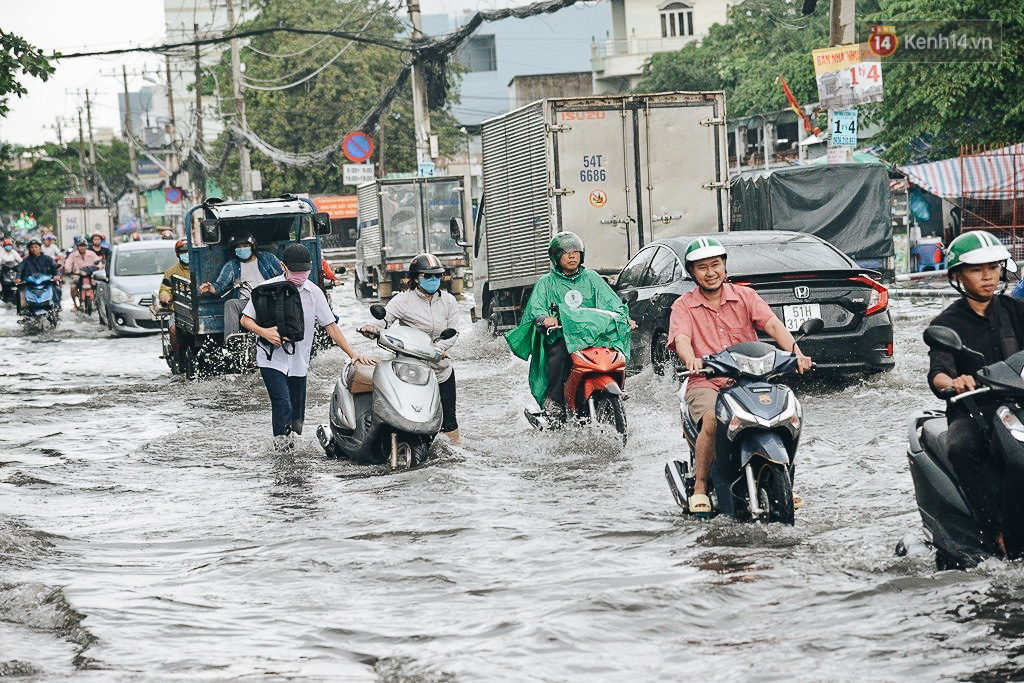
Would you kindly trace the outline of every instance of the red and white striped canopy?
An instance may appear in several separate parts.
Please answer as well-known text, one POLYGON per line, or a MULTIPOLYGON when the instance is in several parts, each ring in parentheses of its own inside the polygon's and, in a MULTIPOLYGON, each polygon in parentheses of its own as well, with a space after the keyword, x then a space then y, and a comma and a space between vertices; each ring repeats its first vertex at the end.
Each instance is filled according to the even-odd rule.
POLYGON ((899 167, 912 183, 933 194, 943 198, 1006 199, 1024 196, 1024 142, 1015 145, 971 155, 935 162, 899 167))

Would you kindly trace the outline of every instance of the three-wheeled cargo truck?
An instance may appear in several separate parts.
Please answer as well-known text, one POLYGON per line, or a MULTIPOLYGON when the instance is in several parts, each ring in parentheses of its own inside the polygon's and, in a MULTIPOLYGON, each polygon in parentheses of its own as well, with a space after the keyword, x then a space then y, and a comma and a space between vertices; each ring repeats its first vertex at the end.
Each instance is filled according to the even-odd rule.
POLYGON ((467 258, 464 246, 452 237, 450 230, 451 218, 458 218, 463 224, 470 219, 469 179, 463 175, 376 180, 357 187, 359 210, 354 286, 357 298, 377 296, 385 300, 401 290, 411 261, 418 254, 428 252, 437 256, 448 270, 442 286, 455 294, 461 293, 464 287, 467 258))
POLYGON ((226 261, 232 257, 230 250, 231 242, 243 233, 253 236, 258 251, 269 251, 281 259, 285 247, 292 242, 301 242, 310 250, 313 266, 309 278, 323 288, 320 236, 330 233, 330 219, 327 213, 318 213, 310 200, 288 194, 276 199, 248 201, 227 201, 211 198, 189 210, 185 217, 186 240, 189 256, 189 278, 174 276, 171 283, 172 295, 171 309, 176 327, 177 344, 171 345, 167 325, 162 325, 164 356, 173 372, 185 374, 191 378, 204 375, 244 371, 255 366, 255 344, 252 338, 239 348, 226 349, 224 341, 224 304, 226 299, 239 296, 239 286, 234 287, 223 296, 202 293, 198 290, 202 283, 215 281, 226 261))

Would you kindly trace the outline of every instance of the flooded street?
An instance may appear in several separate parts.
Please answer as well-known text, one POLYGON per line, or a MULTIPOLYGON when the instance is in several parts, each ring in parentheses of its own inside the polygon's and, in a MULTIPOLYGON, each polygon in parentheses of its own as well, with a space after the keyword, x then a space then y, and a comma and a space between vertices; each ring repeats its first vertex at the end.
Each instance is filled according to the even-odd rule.
MULTIPOLYGON (((23 337, 10 308, 0 315, 0 673, 84 680, 236 679, 393 681, 848 680, 1019 680, 1024 671, 1024 569, 991 561, 970 572, 935 572, 931 553, 897 558, 893 546, 907 533, 923 536, 905 453, 907 419, 915 409, 941 406, 925 388, 927 358, 920 332, 941 306, 935 301, 895 302, 896 370, 840 387, 802 386, 805 421, 795 486, 807 502, 793 529, 684 519, 672 499, 662 468, 684 448, 673 379, 645 372, 628 380, 629 444, 623 451, 614 436, 591 432, 534 433, 521 415, 529 397, 525 365, 464 312, 463 333, 455 349, 463 446, 435 445, 439 460, 422 470, 394 475, 325 458, 311 427, 326 421, 327 403, 345 354, 335 348, 312 361, 306 431, 297 450, 283 455, 272 450, 269 401, 257 373, 191 383, 171 375, 160 356, 159 337, 119 338, 67 311, 57 331, 40 338, 23 337)), ((359 351, 383 353, 353 330, 371 318, 347 285, 333 294, 342 329, 359 351)))

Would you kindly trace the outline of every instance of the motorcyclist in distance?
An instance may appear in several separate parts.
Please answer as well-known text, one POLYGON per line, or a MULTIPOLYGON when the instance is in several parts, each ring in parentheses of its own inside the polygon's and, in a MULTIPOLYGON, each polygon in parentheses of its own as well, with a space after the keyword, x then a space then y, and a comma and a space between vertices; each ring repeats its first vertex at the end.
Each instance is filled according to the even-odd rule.
MULTIPOLYGON (((1002 294, 1009 273, 1016 273, 1017 267, 1006 247, 992 234, 978 229, 960 235, 950 243, 947 254, 947 274, 950 284, 963 295, 933 319, 930 324, 948 327, 958 334, 964 346, 984 355, 982 366, 1004 360, 1024 347, 1024 302, 1002 294)), ((1005 557, 1006 551, 1002 533, 1002 513, 1003 495, 1001 480, 1004 463, 1002 455, 993 446, 962 403, 947 404, 948 441, 950 461, 959 485, 983 528, 982 542, 1005 557)), ((976 389, 973 373, 981 367, 949 351, 930 349, 929 387, 938 395, 944 390, 952 390, 959 394, 976 389)), ((992 419, 996 405, 979 399, 976 404, 986 422, 992 419)))
MULTIPOLYGON (((697 284, 696 288, 680 296, 672 305, 668 336, 668 348, 675 351, 688 371, 695 374, 703 368, 703 357, 719 352, 737 343, 758 340, 757 331, 762 330, 771 336, 780 349, 796 354, 798 372, 805 372, 811 368, 811 359, 800 351, 792 335, 759 294, 751 288, 734 285, 726 281, 727 252, 720 241, 712 237, 702 237, 693 240, 686 249, 684 267, 697 284)), ((685 399, 690 415, 700 426, 696 444, 696 454, 694 492, 687 504, 692 513, 711 513, 711 507, 707 492, 711 468, 715 456, 714 448, 717 423, 715 409, 719 392, 730 380, 723 378, 706 378, 696 374, 689 377, 685 399)))
MULTIPOLYGON (((179 276, 190 280, 190 271, 189 264, 190 258, 185 239, 179 239, 175 244, 175 251, 177 260, 164 274, 158 294, 159 303, 163 307, 169 307, 172 301, 172 277, 179 276)), ((173 314, 168 321, 168 331, 170 344, 173 351, 177 353, 180 349, 178 332, 173 314)))
MULTIPOLYGON (((61 282, 58 269, 52 259, 42 253, 42 245, 38 240, 33 239, 28 242, 28 254, 22 261, 18 268, 17 278, 15 284, 20 286, 29 275, 42 274, 52 276, 54 280, 55 298, 59 305, 61 290, 61 282)), ((19 313, 25 308, 24 291, 20 291, 18 299, 18 311, 19 313)))
POLYGON ((97 232, 92 235, 89 249, 101 258, 101 262, 104 266, 108 261, 111 251, 109 243, 105 242, 103 234, 97 232))
POLYGON ((77 279, 82 273, 82 269, 88 267, 102 267, 102 262, 100 257, 94 252, 87 248, 86 242, 79 242, 75 250, 68 257, 65 262, 64 267, 65 274, 70 275, 70 292, 74 308, 76 311, 79 305, 79 293, 77 285, 77 279))
POLYGON ((0 253, 0 264, 17 266, 21 263, 23 259, 20 253, 15 249, 14 242, 11 238, 3 238, 3 249, 0 253))
POLYGON ((43 243, 42 252, 54 261, 56 265, 61 266, 63 259, 63 254, 60 248, 56 245, 54 233, 47 233, 43 238, 43 243))

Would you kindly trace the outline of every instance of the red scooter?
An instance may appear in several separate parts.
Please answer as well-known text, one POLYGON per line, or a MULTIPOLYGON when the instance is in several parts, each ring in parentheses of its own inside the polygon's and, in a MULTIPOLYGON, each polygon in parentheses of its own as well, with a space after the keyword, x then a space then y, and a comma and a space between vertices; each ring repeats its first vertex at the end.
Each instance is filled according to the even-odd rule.
MULTIPOLYGON (((626 417, 623 404, 624 395, 622 389, 625 379, 626 357, 617 350, 599 347, 592 347, 570 353, 571 370, 564 386, 564 411, 561 422, 565 423, 571 418, 581 423, 595 422, 610 425, 620 433, 623 443, 626 442, 626 417)), ((527 410, 526 417, 533 426, 539 429, 556 428, 561 425, 551 424, 551 417, 543 413, 533 413, 527 410)), ((547 329, 547 333, 560 328, 556 326, 547 329)))

